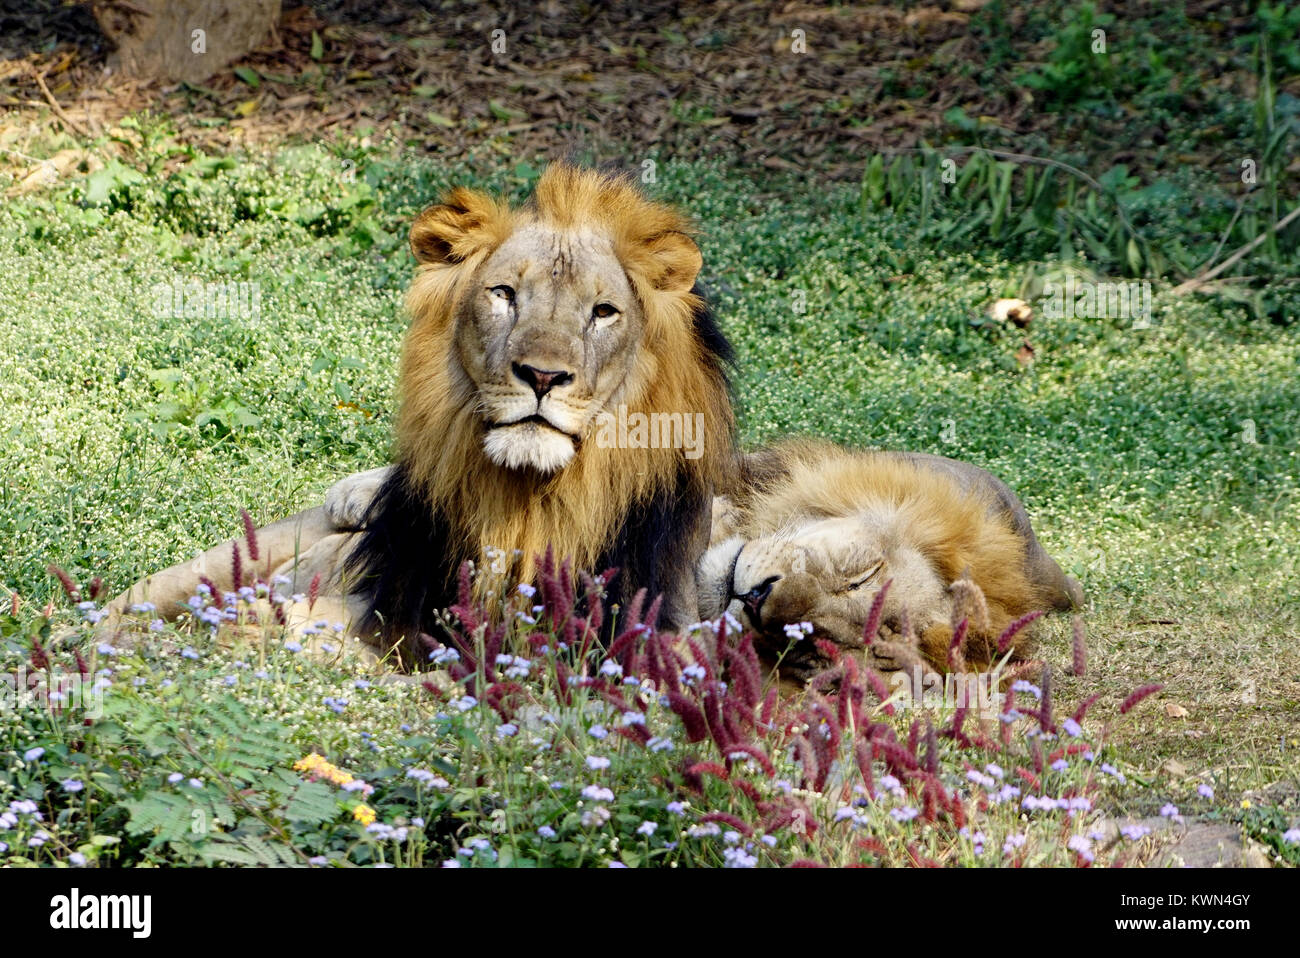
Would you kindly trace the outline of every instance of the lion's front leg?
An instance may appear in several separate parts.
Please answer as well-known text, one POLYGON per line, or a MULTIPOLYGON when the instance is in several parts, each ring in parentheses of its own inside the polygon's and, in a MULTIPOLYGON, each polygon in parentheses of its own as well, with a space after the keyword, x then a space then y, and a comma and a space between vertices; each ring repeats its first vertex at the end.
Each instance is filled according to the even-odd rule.
POLYGON ((250 556, 247 541, 243 538, 234 539, 208 550, 196 558, 178 564, 140 580, 109 603, 99 631, 111 634, 119 629, 122 618, 136 605, 150 602, 154 607, 156 617, 171 621, 188 609, 187 601, 196 591, 201 581, 207 578, 220 592, 235 591, 233 551, 238 548, 245 577, 269 577, 273 571, 307 552, 318 543, 336 531, 322 507, 316 507, 256 530, 258 558, 255 562, 250 556))

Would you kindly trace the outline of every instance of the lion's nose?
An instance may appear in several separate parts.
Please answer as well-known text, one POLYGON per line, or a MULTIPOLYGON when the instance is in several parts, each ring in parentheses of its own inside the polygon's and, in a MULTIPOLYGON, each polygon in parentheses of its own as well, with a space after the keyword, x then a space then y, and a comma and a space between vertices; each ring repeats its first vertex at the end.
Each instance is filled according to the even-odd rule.
POLYGON ((539 400, 547 394, 552 388, 565 385, 573 381, 574 377, 572 373, 560 370, 541 370, 529 365, 516 363, 511 366, 515 375, 531 387, 539 400))
POLYGON ((761 607, 772 591, 773 584, 780 579, 780 576, 771 576, 755 587, 742 595, 738 596, 756 626, 760 620, 760 611, 761 607))

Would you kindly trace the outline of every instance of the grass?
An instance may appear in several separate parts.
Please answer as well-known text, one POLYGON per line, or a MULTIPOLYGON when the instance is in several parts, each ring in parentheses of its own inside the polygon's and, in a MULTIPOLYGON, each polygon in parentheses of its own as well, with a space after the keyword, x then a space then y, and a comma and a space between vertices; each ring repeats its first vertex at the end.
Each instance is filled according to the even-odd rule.
MULTIPOLYGON (((1218 795, 1207 816, 1247 817, 1251 833, 1271 842, 1297 815, 1300 601, 1294 591, 1300 546, 1300 385, 1296 328, 1220 299, 1176 299, 1157 289, 1150 329, 1110 319, 1036 319, 1029 332, 1037 354, 1028 368, 1014 359, 1024 334, 983 320, 990 300, 1062 274, 1059 261, 1004 259, 993 247, 918 240, 915 220, 905 210, 863 210, 857 192, 776 176, 759 182, 707 162, 661 162, 656 192, 693 210, 703 230, 705 277, 740 356, 736 385, 747 443, 797 431, 862 445, 923 450, 971 460, 1002 476, 1023 497, 1045 546, 1085 584, 1091 668, 1083 678, 1069 677, 1069 623, 1051 622, 1040 650, 1066 703, 1100 692, 1111 713, 1134 687, 1163 681, 1164 693, 1110 733, 1132 784, 1098 791, 1109 814, 1149 814, 1170 800, 1189 808, 1201 783, 1218 795)), ((44 568, 56 561, 82 583, 100 575, 115 589, 235 533, 241 506, 266 521, 314 503, 338 476, 383 462, 390 439, 393 376, 404 325, 399 302, 412 265, 401 238, 417 206, 454 182, 524 193, 536 168, 501 169, 488 178, 382 148, 351 154, 359 175, 345 178, 340 157, 318 147, 300 147, 226 162, 198 156, 151 170, 149 148, 136 160, 147 176, 108 168, 104 179, 11 201, 0 214, 0 420, 6 481, 0 487, 0 581, 23 598, 5 640, 11 661, 28 652, 25 637, 59 587, 44 568), (255 282, 261 293, 257 315, 221 317, 157 315, 156 286, 176 282, 255 282)), ((431 718, 416 689, 382 690, 333 726, 321 725, 320 695, 352 679, 297 663, 245 700, 288 728, 298 751, 357 757, 373 772, 404 768, 432 749, 460 747, 456 770, 496 761, 487 728, 431 718), (361 728, 386 752, 379 763, 359 737, 361 728), (402 722, 420 727, 416 739, 394 731, 402 722)), ((212 688, 236 667, 226 652, 202 647, 203 663, 169 659, 166 674, 212 688)), ((650 808, 667 829, 665 790, 645 789, 626 808, 625 849, 650 808)), ((125 679, 163 673, 143 661, 114 667, 136 724, 152 694, 125 690, 125 679)), ((460 848, 493 818, 474 789, 461 814, 460 848)), ((20 756, 37 741, 30 727, 0 732, 0 747, 20 756)), ((137 788, 163 788, 151 768, 104 770, 137 788)), ((333 837, 307 849, 355 862, 374 861, 333 837)), ((971 863, 948 832, 925 856, 971 863)), ((19 770, 0 780, 17 795, 47 779, 19 770)), ((666 781, 670 771, 637 758, 623 773, 666 781)), ((619 852, 594 836, 578 860, 604 861, 619 852)), ((722 854, 714 851, 640 859, 702 865, 722 854)), ((1040 861, 1075 860, 1043 837, 1040 861)), ((407 799, 385 822, 419 817, 407 799)), ((152 144, 166 143, 166 129, 145 129, 152 144)), ((790 863, 793 845, 763 861, 790 863)), ((906 861, 907 834, 888 860, 906 861)))

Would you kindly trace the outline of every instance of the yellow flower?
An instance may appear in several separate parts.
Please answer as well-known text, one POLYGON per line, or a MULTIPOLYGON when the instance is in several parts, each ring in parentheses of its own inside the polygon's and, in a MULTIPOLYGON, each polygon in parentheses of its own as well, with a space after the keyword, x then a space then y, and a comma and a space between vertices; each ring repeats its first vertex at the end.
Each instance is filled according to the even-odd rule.
POLYGON ((339 786, 345 785, 353 780, 354 776, 340 769, 327 761, 320 755, 313 753, 294 763, 293 770, 306 772, 318 779, 323 779, 339 786))
POLYGON ((360 804, 353 809, 353 818, 364 826, 368 826, 376 820, 376 812, 370 807, 364 804, 360 804))
POLYGON ((300 771, 314 772, 323 767, 332 767, 323 757, 314 752, 293 764, 293 769, 300 771))
POLYGON ((1252 807, 1252 802, 1248 799, 1243 799, 1241 802, 1241 807, 1244 809, 1248 809, 1252 807))

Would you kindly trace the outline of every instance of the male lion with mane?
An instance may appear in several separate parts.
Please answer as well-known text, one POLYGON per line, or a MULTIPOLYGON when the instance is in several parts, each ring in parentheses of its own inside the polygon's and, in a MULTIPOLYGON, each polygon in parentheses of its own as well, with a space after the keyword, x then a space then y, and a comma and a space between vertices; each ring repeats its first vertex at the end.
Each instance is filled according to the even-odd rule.
MULTIPOLYGON (((418 636, 436 631, 437 613, 455 601, 457 569, 467 560, 492 569, 495 582, 530 582, 536 557, 550 548, 582 569, 618 568, 608 599, 618 603, 642 588, 664 597, 660 621, 667 627, 682 627, 698 615, 693 566, 707 544, 713 490, 734 458, 733 419, 725 367, 731 351, 694 285, 703 260, 684 216, 647 198, 625 178, 554 163, 542 174, 530 203, 518 208, 462 187, 419 215, 409 236, 418 267, 406 300, 411 319, 400 366, 396 465, 348 479, 328 495, 326 504, 259 530, 258 572, 288 575, 300 591, 320 573, 318 602, 286 604, 279 613, 293 627, 319 619, 341 621, 349 633, 396 652, 408 668, 425 658, 418 636), (592 439, 598 420, 621 409, 625 414, 689 416, 703 427, 691 449, 654 447, 616 448, 592 439)), ((168 618, 181 613, 203 577, 220 592, 235 590, 235 555, 250 569, 239 539, 134 585, 112 604, 111 628, 131 605, 148 599, 168 618)))
MULTIPOLYGON (((746 456, 728 495, 715 500, 711 544, 698 566, 701 615, 711 619, 731 607, 755 636, 756 649, 769 660, 779 660, 782 678, 807 679, 831 663, 814 641, 822 638, 884 670, 918 666, 948 671, 956 616, 970 619, 958 662, 985 668, 995 662, 997 638, 1014 620, 1032 611, 1081 606, 1083 591, 1043 549, 1018 498, 1002 481, 971 464, 928 454, 853 450, 814 440, 790 440, 746 456), (887 582, 878 636, 863 638, 872 604, 887 582)), ((1020 631, 1010 651, 1018 659, 1026 648, 1026 632, 1020 631)))

